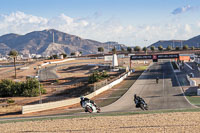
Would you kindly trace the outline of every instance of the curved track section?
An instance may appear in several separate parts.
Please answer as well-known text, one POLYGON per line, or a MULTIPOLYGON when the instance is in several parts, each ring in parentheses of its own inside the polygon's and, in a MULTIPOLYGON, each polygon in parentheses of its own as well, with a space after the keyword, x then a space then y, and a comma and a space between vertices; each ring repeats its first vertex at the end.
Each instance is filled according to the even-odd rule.
POLYGON ((162 61, 164 62, 159 62, 155 63, 149 67, 148 71, 144 72, 139 78, 122 97, 115 102, 114 103, 102 108, 102 112, 128 111, 141 110, 137 108, 136 109, 133 99, 134 94, 136 94, 140 96, 145 100, 149 107, 149 110, 170 109, 192 108, 194 108, 194 106, 189 103, 188 102, 185 98, 183 94, 182 90, 176 78, 170 63, 169 61, 162 61), (156 76, 160 79, 158 85, 156 82, 156 76))

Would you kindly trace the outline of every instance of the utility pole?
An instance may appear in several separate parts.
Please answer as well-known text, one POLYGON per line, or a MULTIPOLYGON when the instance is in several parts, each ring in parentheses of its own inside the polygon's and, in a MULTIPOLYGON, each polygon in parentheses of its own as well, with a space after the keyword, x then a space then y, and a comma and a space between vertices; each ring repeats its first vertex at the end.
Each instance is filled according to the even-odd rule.
POLYGON ((39 77, 40 73, 40 68, 42 67, 38 66, 38 77, 37 77, 39 84, 39 89, 40 97, 39 104, 43 104, 42 103, 41 91, 40 82, 40 78, 39 80, 40 76, 39 77))

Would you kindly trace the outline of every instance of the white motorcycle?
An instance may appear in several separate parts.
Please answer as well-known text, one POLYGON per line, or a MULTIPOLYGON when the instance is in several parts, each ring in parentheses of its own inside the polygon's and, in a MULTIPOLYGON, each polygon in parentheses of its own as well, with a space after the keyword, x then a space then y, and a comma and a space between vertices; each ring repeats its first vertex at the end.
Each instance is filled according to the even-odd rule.
POLYGON ((84 110, 85 108, 85 112, 94 113, 100 113, 100 108, 96 106, 89 102, 84 102, 83 105, 84 110))

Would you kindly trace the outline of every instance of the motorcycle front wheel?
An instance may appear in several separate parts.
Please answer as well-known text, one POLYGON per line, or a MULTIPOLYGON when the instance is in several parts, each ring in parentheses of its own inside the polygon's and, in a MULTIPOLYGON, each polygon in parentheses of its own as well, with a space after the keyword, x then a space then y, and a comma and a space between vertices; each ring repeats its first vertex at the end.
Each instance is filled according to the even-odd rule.
POLYGON ((140 108, 143 110, 145 110, 145 109, 143 104, 140 104, 140 108))

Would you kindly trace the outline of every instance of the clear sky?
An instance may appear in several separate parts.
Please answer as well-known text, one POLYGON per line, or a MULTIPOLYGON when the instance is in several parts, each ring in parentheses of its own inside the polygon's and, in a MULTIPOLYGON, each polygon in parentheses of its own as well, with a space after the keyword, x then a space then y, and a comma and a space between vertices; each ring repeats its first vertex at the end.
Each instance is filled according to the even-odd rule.
POLYGON ((116 41, 130 46, 134 46, 138 45, 142 47, 146 46, 159 40, 182 39, 188 39, 195 36, 200 35, 200 0, 0 0, 0 35, 10 33, 25 34, 29 32, 37 30, 52 29, 52 28, 58 30, 84 38, 96 40, 101 42, 112 41, 116 41))

